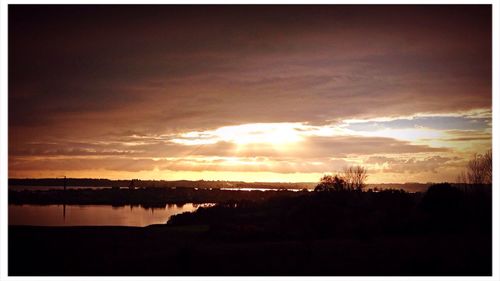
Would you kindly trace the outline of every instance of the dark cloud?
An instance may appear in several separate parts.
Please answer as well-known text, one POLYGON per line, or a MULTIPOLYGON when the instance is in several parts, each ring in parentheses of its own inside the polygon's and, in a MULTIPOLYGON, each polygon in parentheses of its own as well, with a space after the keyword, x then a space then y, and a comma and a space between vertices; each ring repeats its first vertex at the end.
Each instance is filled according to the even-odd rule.
POLYGON ((318 6, 163 6, 159 7, 137 6, 19 6, 10 7, 9 61, 11 124, 27 124, 26 116, 36 114, 35 123, 43 117, 52 124, 60 122, 55 116, 126 109, 142 106, 136 113, 148 119, 147 111, 169 116, 188 116, 195 108, 205 113, 203 117, 213 118, 216 112, 222 114, 223 119, 231 117, 247 122, 250 117, 263 115, 269 121, 293 119, 292 105, 302 121, 321 121, 324 115, 342 117, 370 112, 369 102, 380 100, 397 103, 393 111, 399 113, 401 104, 419 105, 416 110, 438 111, 435 100, 454 96, 458 103, 449 105, 446 110, 472 107, 463 101, 476 101, 474 106, 488 107, 491 70, 490 6, 394 6, 390 7, 318 6), (262 99, 285 105, 279 110, 262 107, 262 99), (327 99, 335 99, 339 109, 349 105, 349 111, 336 110, 327 99), (157 100, 160 106, 151 106, 152 100, 157 100), (472 86, 475 94, 472 100, 470 92, 472 86), (201 96, 207 99, 197 102, 201 96))

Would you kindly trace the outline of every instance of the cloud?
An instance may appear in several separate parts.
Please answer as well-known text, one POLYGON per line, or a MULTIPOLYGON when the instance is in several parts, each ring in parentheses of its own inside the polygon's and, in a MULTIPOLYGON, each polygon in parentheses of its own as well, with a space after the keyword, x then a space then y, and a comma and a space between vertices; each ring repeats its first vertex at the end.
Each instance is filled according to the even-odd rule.
POLYGON ((487 128, 491 128, 490 121, 491 123, 491 117, 472 117, 465 114, 461 116, 416 116, 411 118, 403 119, 402 118, 385 121, 366 121, 360 120, 356 122, 351 122, 344 128, 356 131, 375 131, 385 129, 400 129, 423 128, 437 130, 483 130, 487 128))
POLYGON ((11 150, 9 160, 10 171, 34 170, 70 170, 150 171, 155 169, 174 171, 211 171, 295 173, 321 173, 338 170, 345 166, 358 163, 352 160, 361 156, 384 153, 388 154, 429 153, 447 152, 448 149, 430 147, 423 145, 414 145, 408 142, 387 138, 351 136, 309 136, 297 142, 285 145, 272 143, 247 143, 241 144, 226 141, 197 145, 190 145, 174 143, 167 138, 159 136, 141 136, 135 135, 123 138, 121 142, 112 140, 86 143, 73 141, 46 143, 33 143, 30 150, 11 150))
POLYGON ((14 172, 21 171, 71 171, 90 170, 136 172, 150 170, 154 169, 155 161, 151 159, 139 159, 115 157, 93 158, 84 158, 72 157, 70 158, 13 158, 9 159, 9 165, 14 172))
POLYGON ((489 107, 491 103, 490 58, 486 56, 490 47, 487 9, 476 7, 470 9, 450 7, 455 13, 440 14, 441 7, 430 9, 396 7, 392 8, 312 7, 252 8, 207 8, 214 13, 204 13, 200 7, 179 7, 185 14, 181 18, 173 7, 166 6, 152 10, 144 7, 134 10, 133 24, 124 16, 132 12, 126 8, 115 8, 113 20, 107 19, 110 8, 12 7, 11 27, 13 52, 10 58, 10 121, 12 125, 55 127, 67 122, 75 122, 74 117, 90 117, 91 124, 78 123, 87 131, 99 130, 101 126, 91 119, 100 120, 103 126, 118 125, 132 129, 144 128, 168 130, 169 126, 212 128, 232 123, 281 122, 285 121, 322 122, 326 119, 338 119, 424 112, 448 112, 458 110, 489 107), (407 19, 426 17, 426 25, 416 25, 407 19), (70 14, 62 23, 55 21, 53 15, 70 14), (239 17, 229 16, 227 9, 239 17), (63 31, 71 27, 71 33, 63 31))
MULTIPOLYGON (((306 135, 301 141, 282 145, 235 144, 235 138, 205 136, 209 143, 186 146, 171 140, 189 140, 184 134, 191 132, 213 132, 222 127, 249 124, 299 123, 314 126, 338 126, 348 119, 399 118, 405 116, 421 116, 412 120, 351 124, 348 129, 365 131, 385 127, 395 130, 419 125, 440 132, 446 130, 481 130, 491 123, 491 116, 463 117, 421 117, 427 115, 451 115, 468 111, 491 112, 491 7, 486 5, 380 6, 331 5, 325 6, 64 6, 40 6, 18 5, 9 8, 9 161, 39 157, 48 161, 62 156, 87 157, 91 164, 60 161, 53 165, 62 168, 122 167, 113 160, 89 160, 93 158, 131 159, 130 169, 148 169, 160 163, 136 159, 196 156, 292 158, 296 160, 259 168, 279 171, 314 170, 314 165, 308 166, 309 159, 377 154, 424 153, 451 153, 448 148, 397 137, 400 132, 394 135, 306 135)), ((216 166, 211 163, 197 163, 209 169, 241 169, 216 166)), ((8 170, 28 168, 26 161, 8 170)), ((451 142, 463 142, 465 136, 456 136, 451 142)), ((187 170, 193 163, 182 163, 187 170)))
POLYGON ((449 158, 451 157, 433 156, 420 158, 410 157, 395 157, 375 156, 371 156, 366 161, 367 164, 375 164, 381 167, 380 171, 384 173, 407 173, 414 174, 430 172, 434 173, 438 173, 438 170, 444 166, 448 168, 453 167, 463 167, 464 159, 457 157, 449 158))

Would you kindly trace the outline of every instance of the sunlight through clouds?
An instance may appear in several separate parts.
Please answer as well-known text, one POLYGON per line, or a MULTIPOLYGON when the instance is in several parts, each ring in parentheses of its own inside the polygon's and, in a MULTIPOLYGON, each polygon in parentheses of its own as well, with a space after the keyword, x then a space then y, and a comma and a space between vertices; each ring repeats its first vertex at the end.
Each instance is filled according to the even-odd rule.
POLYGON ((240 145, 264 143, 279 145, 300 142, 302 139, 300 132, 295 129, 300 128, 301 124, 299 123, 256 123, 252 124, 247 124, 221 127, 215 130, 199 132, 189 132, 181 134, 179 138, 172 139, 171 142, 187 145, 212 144, 216 143, 220 141, 231 142, 240 145))
POLYGON ((387 11, 373 6, 359 11, 352 7, 291 7, 235 7, 228 25, 226 14, 204 13, 202 25, 196 8, 190 6, 182 16, 169 6, 155 7, 155 13, 136 17, 132 23, 127 17, 105 14, 114 24, 103 29, 100 21, 88 21, 95 11, 72 13, 66 19, 73 32, 62 36, 53 28, 55 7, 36 7, 37 21, 22 16, 22 7, 13 8, 12 38, 8 39, 14 51, 9 57, 9 177, 44 177, 56 174, 127 178, 221 179, 317 181, 322 173, 330 173, 352 164, 366 165, 370 171, 369 181, 450 181, 473 153, 483 153, 491 147, 491 26, 486 8, 456 7, 453 13, 434 12, 432 7, 421 8, 429 28, 420 25, 421 13, 415 14, 410 7, 395 7, 387 11), (78 54, 77 61, 68 60, 68 49, 78 54), (250 26, 252 34, 241 33, 250 26))

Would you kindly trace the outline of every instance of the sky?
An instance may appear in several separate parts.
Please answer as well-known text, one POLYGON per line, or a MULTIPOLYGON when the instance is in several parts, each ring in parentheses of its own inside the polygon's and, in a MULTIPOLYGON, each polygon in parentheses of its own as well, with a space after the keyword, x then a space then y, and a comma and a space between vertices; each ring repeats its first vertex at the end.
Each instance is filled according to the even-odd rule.
POLYGON ((9 178, 82 177, 119 179, 208 180, 232 180, 268 182, 316 182, 325 173, 336 173, 350 165, 362 165, 368 169, 368 183, 389 183, 454 181, 474 153, 482 153, 491 148, 492 98, 491 5, 374 5, 279 6, 211 5, 109 6, 9 5, 9 70, 9 178))

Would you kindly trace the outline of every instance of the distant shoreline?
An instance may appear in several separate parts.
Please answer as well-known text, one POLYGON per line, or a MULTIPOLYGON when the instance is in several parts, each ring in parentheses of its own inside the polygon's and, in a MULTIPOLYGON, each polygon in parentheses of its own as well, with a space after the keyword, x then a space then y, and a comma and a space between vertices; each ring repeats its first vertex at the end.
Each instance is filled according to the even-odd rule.
MULTIPOLYGON (((137 179, 127 180, 95 179, 87 178, 9 178, 9 187, 14 186, 33 186, 56 187, 63 187, 66 180, 66 187, 93 188, 109 188, 113 187, 124 188, 129 188, 132 182, 135 188, 143 188, 175 188, 179 187, 186 188, 219 189, 223 188, 240 189, 246 188, 257 189, 277 189, 275 190, 287 189, 291 190, 314 189, 318 182, 256 182, 207 180, 178 180, 174 181, 160 180, 141 180, 137 179)), ((425 192, 433 183, 371 183, 366 185, 367 189, 371 188, 386 189, 402 189, 409 192, 425 192)))

